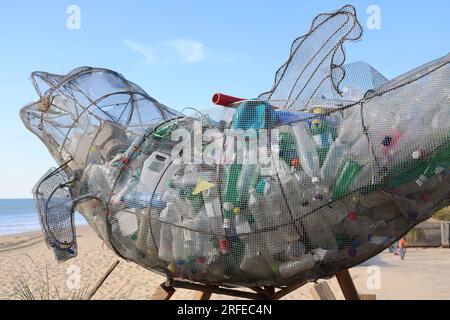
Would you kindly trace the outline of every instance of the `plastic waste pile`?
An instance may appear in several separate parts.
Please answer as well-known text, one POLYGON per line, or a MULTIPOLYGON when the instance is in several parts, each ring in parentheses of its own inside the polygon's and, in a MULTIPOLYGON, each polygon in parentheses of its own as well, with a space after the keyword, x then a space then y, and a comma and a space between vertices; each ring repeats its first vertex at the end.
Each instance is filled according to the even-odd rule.
POLYGON ((36 72, 32 77, 41 100, 22 109, 21 116, 26 126, 43 141, 61 167, 49 171, 36 185, 34 193, 46 241, 61 262, 74 257, 77 251, 73 212, 79 211, 106 244, 120 256, 169 277, 211 284, 248 286, 263 285, 282 286, 330 277, 340 270, 356 265, 379 253, 437 210, 450 204, 450 130, 449 55, 429 63, 389 82, 371 67, 364 64, 344 66, 343 42, 361 38, 361 30, 353 7, 347 6, 331 14, 320 15, 314 21, 310 33, 294 41, 289 60, 278 70, 273 88, 256 99, 247 100, 221 95, 213 97, 216 104, 226 106, 188 116, 164 106, 119 74, 106 69, 80 68, 65 76, 36 72), (355 87, 362 78, 368 80, 360 87, 355 87))

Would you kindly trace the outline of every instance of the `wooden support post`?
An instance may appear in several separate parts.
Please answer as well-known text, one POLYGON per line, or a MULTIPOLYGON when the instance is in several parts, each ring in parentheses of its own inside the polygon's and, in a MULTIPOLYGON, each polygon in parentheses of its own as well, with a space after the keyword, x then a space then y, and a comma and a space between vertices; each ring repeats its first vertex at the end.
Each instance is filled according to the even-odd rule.
POLYGON ((264 290, 265 296, 266 296, 268 300, 273 300, 274 298, 275 292, 275 288, 272 286, 264 286, 264 290))
POLYGON ((175 293, 175 289, 172 287, 166 285, 166 283, 164 283, 162 284, 156 288, 151 298, 151 300, 170 300, 174 293, 175 293))
POLYGON ((88 296, 88 300, 92 300, 92 299, 99 289, 110 275, 118 265, 120 262, 121 261, 117 260, 113 262, 105 273, 99 280, 95 286, 91 291, 88 296))
POLYGON ((211 292, 203 291, 197 291, 194 295, 194 300, 210 300, 212 294, 211 292))
POLYGON ((315 300, 336 300, 336 298, 333 293, 329 285, 326 281, 323 281, 313 286, 310 291, 312 295, 315 300))
POLYGON ((360 300, 360 297, 357 291, 350 274, 348 270, 344 270, 337 273, 336 276, 337 279, 344 296, 346 300, 360 300))

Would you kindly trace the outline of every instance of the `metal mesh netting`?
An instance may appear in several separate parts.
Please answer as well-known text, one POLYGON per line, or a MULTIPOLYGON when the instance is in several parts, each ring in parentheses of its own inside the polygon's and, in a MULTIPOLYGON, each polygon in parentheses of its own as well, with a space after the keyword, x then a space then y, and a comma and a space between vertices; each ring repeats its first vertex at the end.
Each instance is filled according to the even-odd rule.
MULTIPOLYGON (((80 68, 65 76, 34 72, 33 79, 41 100, 24 108, 20 114, 26 126, 40 138, 60 164, 65 183, 56 178, 45 178, 45 189, 37 188, 37 194, 42 193, 38 206, 49 245, 64 250, 67 241, 74 245, 73 224, 51 225, 49 217, 57 216, 58 198, 70 195, 71 206, 83 214, 102 239, 121 256, 169 277, 211 284, 251 286, 270 285, 280 286, 332 276, 338 271, 358 264, 379 253, 437 210, 449 204, 450 186, 450 160, 449 55, 418 68, 390 82, 366 63, 344 65, 343 42, 360 39, 361 31, 353 7, 347 6, 334 13, 316 17, 309 33, 295 41, 288 60, 277 72, 274 88, 257 99, 239 102, 232 108, 217 108, 187 116, 166 107, 147 95, 144 91, 115 72, 102 69, 80 68), (67 234, 56 228, 69 228, 73 237, 66 241, 67 234), (68 193, 58 193, 62 185, 69 188, 68 193)), ((63 221, 67 215, 67 200, 60 208, 63 221)))
POLYGON ((64 261, 74 257, 77 253, 76 237, 74 229, 73 202, 68 187, 67 177, 63 171, 56 169, 51 169, 37 184, 33 192, 38 210, 40 222, 45 235, 45 239, 48 246, 53 249, 57 260, 64 261))

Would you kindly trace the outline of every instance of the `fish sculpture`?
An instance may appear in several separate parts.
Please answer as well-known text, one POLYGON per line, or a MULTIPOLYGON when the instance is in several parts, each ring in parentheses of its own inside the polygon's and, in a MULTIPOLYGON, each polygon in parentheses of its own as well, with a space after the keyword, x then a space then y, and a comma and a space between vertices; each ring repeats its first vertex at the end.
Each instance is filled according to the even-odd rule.
POLYGON ((189 115, 172 109, 155 100, 137 85, 112 70, 87 67, 76 69, 65 76, 36 71, 31 77, 40 99, 23 108, 20 115, 25 126, 43 142, 58 164, 40 179, 33 191, 47 245, 53 250, 58 261, 65 261, 76 256, 77 252, 74 212, 80 212, 97 235, 119 256, 172 279, 212 285, 253 287, 269 285, 279 287, 331 277, 339 271, 359 264, 380 253, 433 213, 450 204, 450 54, 428 63, 390 81, 364 62, 345 65, 344 42, 360 40, 363 32, 352 6, 345 6, 332 13, 319 15, 314 20, 308 33, 294 41, 287 62, 277 71, 273 88, 254 99, 241 99, 221 94, 214 95, 215 107, 205 111, 197 110, 189 115))

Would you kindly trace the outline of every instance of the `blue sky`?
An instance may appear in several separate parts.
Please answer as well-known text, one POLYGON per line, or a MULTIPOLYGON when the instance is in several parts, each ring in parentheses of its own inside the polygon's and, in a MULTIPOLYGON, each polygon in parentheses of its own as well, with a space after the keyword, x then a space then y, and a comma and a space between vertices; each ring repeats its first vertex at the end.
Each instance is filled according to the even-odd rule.
MULTIPOLYGON (((0 119, 2 155, 0 159, 0 198, 29 198, 34 184, 46 170, 55 164, 44 147, 21 123, 18 114, 21 106, 37 98, 28 76, 33 71, 38 70, 56 73, 66 73, 79 66, 89 65, 114 69, 142 87, 152 96, 164 104, 180 110, 187 106, 202 108, 209 107, 211 95, 217 91, 244 97, 254 97, 271 87, 276 69, 287 59, 292 40, 307 32, 314 17, 319 13, 332 11, 344 5, 343 1, 321 0, 289 1, 204 1, 80 1, 28 1, 3 1, 0 5, 0 37, 2 43, 0 53, 0 119), (68 5, 78 5, 81 10, 81 30, 69 30, 66 26, 68 5)), ((365 60, 387 77, 391 78, 426 62, 449 53, 450 25, 448 15, 450 4, 449 0, 421 1, 371 1, 353 1, 364 29, 363 41, 346 45, 347 62, 365 60), (381 30, 368 30, 366 23, 369 16, 366 12, 369 5, 377 5, 381 10, 381 30)))

